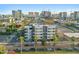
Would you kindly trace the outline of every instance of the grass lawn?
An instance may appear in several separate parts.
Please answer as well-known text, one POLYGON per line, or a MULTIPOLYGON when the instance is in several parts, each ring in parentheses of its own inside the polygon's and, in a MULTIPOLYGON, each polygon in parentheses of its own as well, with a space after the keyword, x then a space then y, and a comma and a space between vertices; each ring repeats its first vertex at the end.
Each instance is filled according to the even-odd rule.
MULTIPOLYGON (((47 52, 41 51, 40 52, 38 51, 34 52, 23 52, 22 54, 79 54, 79 51, 54 51, 56 52, 50 51, 45 51, 47 52)), ((16 54, 20 54, 21 53, 18 53, 16 54)))

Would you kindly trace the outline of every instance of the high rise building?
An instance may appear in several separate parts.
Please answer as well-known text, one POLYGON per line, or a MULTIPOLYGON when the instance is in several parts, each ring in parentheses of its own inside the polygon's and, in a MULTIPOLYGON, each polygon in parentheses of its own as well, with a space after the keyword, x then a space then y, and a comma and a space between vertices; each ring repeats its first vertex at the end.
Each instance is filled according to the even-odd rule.
POLYGON ((74 13, 70 13, 70 19, 74 20, 74 13))
POLYGON ((79 11, 75 11, 74 14, 74 20, 79 20, 79 11))
POLYGON ((59 19, 62 20, 66 20, 67 18, 67 12, 60 12, 59 15, 59 19))
POLYGON ((28 12, 28 14, 30 17, 34 17, 39 16, 39 12, 28 12))
POLYGON ((13 18, 17 20, 21 20, 22 15, 22 11, 20 10, 14 11, 16 10, 12 10, 12 14, 13 18))
POLYGON ((52 16, 54 19, 58 19, 59 18, 59 14, 52 14, 52 16))
POLYGON ((46 18, 50 18, 51 16, 51 12, 49 11, 42 11, 40 15, 42 17, 46 18))
POLYGON ((12 14, 13 18, 16 18, 16 11, 14 10, 12 10, 12 14))

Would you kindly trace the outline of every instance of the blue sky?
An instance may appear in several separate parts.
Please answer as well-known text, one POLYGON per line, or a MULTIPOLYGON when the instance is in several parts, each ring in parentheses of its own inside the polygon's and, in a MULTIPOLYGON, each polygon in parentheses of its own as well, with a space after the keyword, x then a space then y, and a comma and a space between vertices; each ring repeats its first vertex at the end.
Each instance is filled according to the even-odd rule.
POLYGON ((22 10, 23 14, 24 13, 31 11, 39 11, 37 12, 44 11, 50 11, 54 12, 65 11, 78 11, 79 9, 79 4, 0 4, 0 14, 11 14, 11 11, 14 10, 18 10, 18 9, 22 10))

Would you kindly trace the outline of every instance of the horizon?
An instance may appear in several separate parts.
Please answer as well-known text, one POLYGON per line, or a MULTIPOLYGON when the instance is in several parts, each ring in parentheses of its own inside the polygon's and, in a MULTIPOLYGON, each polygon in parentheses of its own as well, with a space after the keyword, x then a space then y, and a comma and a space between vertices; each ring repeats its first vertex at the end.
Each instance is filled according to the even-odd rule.
POLYGON ((22 10, 22 13, 26 14, 28 12, 38 12, 45 11, 58 12, 68 12, 79 11, 79 4, 0 4, 0 14, 12 14, 12 10, 19 10, 17 9, 22 10))

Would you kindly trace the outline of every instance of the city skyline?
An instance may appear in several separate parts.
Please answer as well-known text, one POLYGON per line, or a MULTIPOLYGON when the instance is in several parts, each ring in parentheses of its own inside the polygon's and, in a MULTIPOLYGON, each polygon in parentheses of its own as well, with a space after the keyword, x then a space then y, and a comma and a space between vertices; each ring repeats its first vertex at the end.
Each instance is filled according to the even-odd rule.
POLYGON ((36 11, 38 12, 45 11, 57 12, 61 12, 62 10, 62 12, 66 11, 66 12, 79 11, 79 4, 0 4, 0 14, 12 14, 12 10, 18 10, 18 9, 22 10, 22 12, 26 14, 27 12, 36 11))

